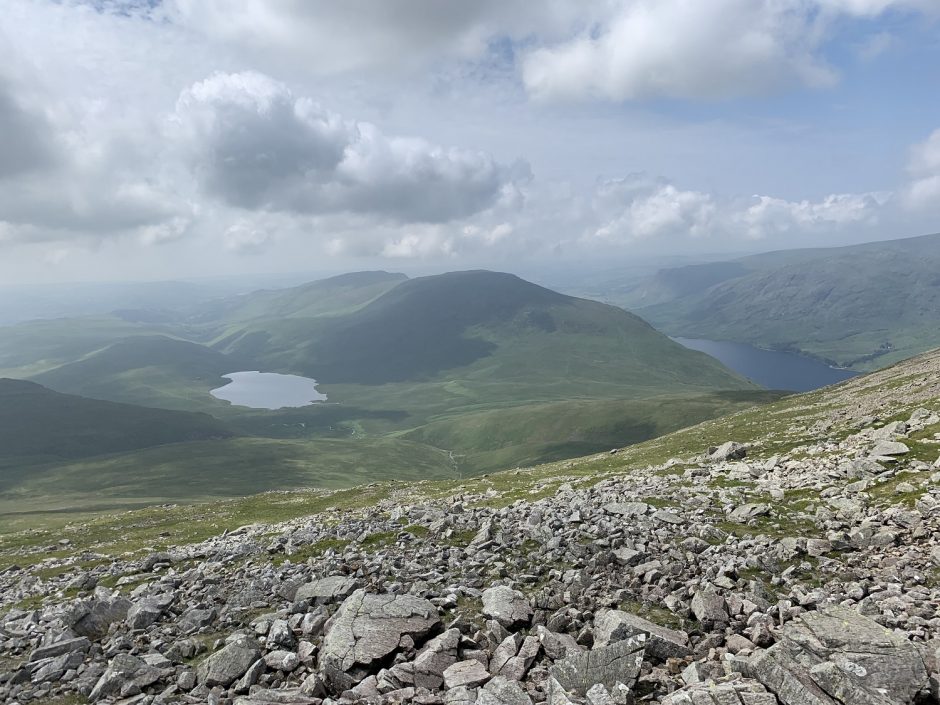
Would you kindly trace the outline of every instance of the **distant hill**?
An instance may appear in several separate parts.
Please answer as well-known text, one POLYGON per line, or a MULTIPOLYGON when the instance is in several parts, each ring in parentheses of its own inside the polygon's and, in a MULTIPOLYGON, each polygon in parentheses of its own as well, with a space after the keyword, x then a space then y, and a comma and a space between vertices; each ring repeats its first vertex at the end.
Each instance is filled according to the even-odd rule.
POLYGON ((764 347, 802 352, 841 366, 866 369, 889 364, 940 345, 940 234, 845 247, 774 252, 735 260, 663 270, 635 287, 621 302, 670 335, 744 342, 764 347))
POLYGON ((750 385, 707 356, 689 351, 667 339, 638 317, 612 306, 566 296, 508 274, 470 270, 404 281, 364 307, 346 315, 315 319, 272 320, 253 324, 217 343, 220 349, 314 377, 326 384, 377 384, 436 380, 450 374, 490 382, 505 380, 543 386, 548 393, 557 384, 573 388, 581 380, 663 392, 683 389, 744 389, 750 385))
POLYGON ((260 318, 270 319, 277 318, 310 317, 348 313, 364 305, 407 279, 406 275, 381 271, 363 271, 336 276, 285 289, 255 291, 245 295, 223 299, 203 306, 195 319, 207 322, 242 322, 260 318))
POLYGON ((203 345, 159 335, 141 335, 130 338, 122 339, 72 362, 32 377, 33 381, 61 392, 108 400, 172 408, 190 409, 189 401, 194 395, 205 396, 207 390, 220 386, 225 382, 221 376, 242 369, 245 363, 203 345))
POLYGON ((77 459, 112 453, 136 450, 179 442, 227 438, 234 435, 214 418, 204 414, 154 409, 91 399, 58 393, 33 382, 0 378, 0 463, 13 460, 24 463, 55 459, 77 459))

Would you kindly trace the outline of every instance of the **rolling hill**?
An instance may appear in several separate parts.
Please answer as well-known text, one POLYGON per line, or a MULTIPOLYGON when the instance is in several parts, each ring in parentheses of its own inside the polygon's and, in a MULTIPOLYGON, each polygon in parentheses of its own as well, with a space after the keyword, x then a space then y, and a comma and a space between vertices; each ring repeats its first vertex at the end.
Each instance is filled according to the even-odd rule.
POLYGON ((119 340, 74 361, 35 376, 32 380, 61 392, 99 399, 185 410, 202 407, 208 391, 224 384, 222 376, 243 367, 245 362, 199 344, 159 335, 140 335, 119 340))
POLYGON ((801 352, 840 366, 863 370, 882 366, 938 346, 940 335, 940 234, 845 247, 774 252, 735 260, 662 270, 637 286, 620 302, 670 335, 750 343, 762 347, 801 352))
POLYGON ((620 387, 665 392, 681 389, 747 389, 750 385, 707 356, 693 353, 667 339, 638 317, 617 308, 560 294, 508 274, 473 270, 407 280, 353 313, 325 318, 263 319, 215 343, 219 350, 264 362, 273 368, 311 376, 326 384, 356 384, 375 385, 459 378, 544 385, 546 396, 560 397, 567 393, 552 393, 553 385, 571 386, 577 380, 611 383, 620 387))
POLYGON ((61 394, 29 381, 0 378, 0 462, 14 461, 25 464, 53 459, 77 459, 110 453, 123 452, 182 442, 227 438, 234 435, 215 419, 204 414, 155 409, 61 394))

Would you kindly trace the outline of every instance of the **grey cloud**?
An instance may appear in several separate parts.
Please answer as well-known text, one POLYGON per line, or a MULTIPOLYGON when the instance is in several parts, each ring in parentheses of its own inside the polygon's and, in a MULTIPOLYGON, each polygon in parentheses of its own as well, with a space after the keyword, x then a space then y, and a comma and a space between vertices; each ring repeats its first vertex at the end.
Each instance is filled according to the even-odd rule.
POLYGON ((216 74, 184 91, 177 105, 172 128, 182 140, 195 175, 205 190, 231 206, 251 210, 313 214, 345 212, 383 216, 403 222, 443 222, 474 214, 496 203, 506 190, 510 190, 517 170, 502 166, 485 153, 437 147, 420 139, 388 138, 372 125, 344 120, 322 109, 307 99, 295 97, 286 87, 259 73, 216 74))
POLYGON ((27 109, 14 97, 7 82, 0 76, 0 155, 0 179, 5 179, 52 166, 55 160, 51 129, 43 116, 27 109))

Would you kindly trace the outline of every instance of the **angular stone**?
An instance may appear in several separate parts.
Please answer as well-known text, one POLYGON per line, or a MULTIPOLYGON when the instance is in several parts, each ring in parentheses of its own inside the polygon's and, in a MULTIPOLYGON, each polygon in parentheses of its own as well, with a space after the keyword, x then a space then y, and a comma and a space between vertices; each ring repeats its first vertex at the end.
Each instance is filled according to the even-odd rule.
POLYGON ((899 701, 886 697, 880 693, 859 683, 852 675, 831 661, 827 661, 810 668, 809 672, 811 679, 827 693, 845 705, 898 705, 899 701))
POLYGON ((148 665, 140 659, 129 654, 120 653, 114 657, 105 671, 98 680, 88 697, 92 703, 104 698, 120 695, 129 686, 135 686, 140 689, 151 685, 159 680, 161 676, 161 671, 148 665))
POLYGON ((841 705, 822 690, 811 678, 807 670, 775 645, 769 649, 757 652, 746 663, 745 674, 759 681, 775 694, 782 705, 841 705))
POLYGON ((881 441, 873 447, 870 454, 875 457, 886 456, 894 456, 903 455, 909 453, 910 449, 906 444, 895 441, 881 441))
POLYGON ((785 627, 781 634, 781 645, 794 655, 799 655, 802 662, 814 665, 823 661, 831 661, 850 674, 862 685, 870 689, 889 693, 903 703, 909 702, 928 683, 928 676, 924 662, 914 644, 871 619, 845 607, 834 606, 807 613, 785 627))
POLYGON ((769 505, 758 503, 748 503, 737 507, 730 513, 729 520, 738 523, 744 523, 755 517, 766 515, 771 511, 769 505))
POLYGON ((458 629, 453 628, 448 630, 431 640, 427 644, 414 660, 414 686, 432 689, 440 688, 444 680, 444 673, 450 666, 456 663, 461 634, 458 629))
POLYGON ((532 700, 517 682, 500 676, 495 676, 480 690, 476 701, 477 705, 532 705, 532 700))
POLYGON ((321 699, 305 695, 300 688, 287 688, 283 689, 259 689, 246 696, 235 698, 234 705, 319 705, 321 699))
POLYGON ((445 687, 449 689, 460 687, 466 687, 470 688, 478 686, 484 683, 490 679, 491 675, 487 669, 478 660, 467 660, 457 662, 448 667, 442 674, 445 687))
POLYGON ((729 620, 726 602, 724 598, 712 590, 699 590, 694 594, 690 607, 696 619, 706 625, 720 625, 727 624, 729 620))
POLYGON ((747 454, 747 446, 732 441, 728 441, 721 445, 716 447, 709 448, 706 454, 707 460, 714 462, 743 459, 747 454))
POLYGON ((287 673, 296 669, 300 664, 300 660, 296 653, 292 651, 282 650, 276 650, 265 654, 263 658, 264 662, 269 668, 287 673))
POLYGON ((642 665, 647 638, 645 634, 638 634, 610 645, 571 655, 550 668, 550 674, 566 692, 583 697, 593 685, 600 683, 610 690, 620 683, 632 687, 636 680, 642 665))
POLYGON ((133 604, 129 609, 127 613, 127 618, 128 626, 133 630, 140 630, 148 628, 159 620, 163 613, 166 607, 166 602, 162 600, 154 598, 146 598, 133 604))
POLYGON ((328 624, 328 629, 323 641, 319 664, 331 686, 340 693, 365 678, 372 670, 373 665, 398 649, 402 637, 421 638, 440 625, 436 607, 426 600, 408 595, 372 594, 360 588, 346 599, 328 624))
POLYGON ((609 610, 599 614, 595 619, 594 638, 595 648, 642 633, 647 635, 646 654, 651 660, 663 662, 669 658, 685 658, 691 654, 688 635, 682 632, 663 627, 640 617, 620 610, 609 610))
POLYGON ((125 619, 132 604, 130 600, 119 596, 103 596, 83 603, 77 614, 73 615, 78 618, 72 623, 75 633, 93 640, 101 639, 106 635, 111 624, 125 619))
POLYGON ((309 600, 316 604, 330 604, 343 601, 359 587, 359 581, 353 578, 342 576, 332 576, 312 581, 299 587, 293 601, 309 600))
POLYGON ((199 683, 211 687, 218 685, 226 687, 241 677, 255 661, 260 658, 261 652, 257 643, 252 638, 241 636, 209 656, 198 666, 197 673, 199 683))
POLYGON ((74 652, 87 652, 91 644, 88 638, 84 637, 77 637, 75 638, 67 639, 38 647, 30 654, 29 661, 33 662, 74 652))
POLYGON ((520 624, 527 624, 531 619, 533 612, 532 608, 527 599, 521 592, 512 589, 507 586, 494 586, 482 592, 483 615, 488 618, 495 619, 507 629, 520 624))

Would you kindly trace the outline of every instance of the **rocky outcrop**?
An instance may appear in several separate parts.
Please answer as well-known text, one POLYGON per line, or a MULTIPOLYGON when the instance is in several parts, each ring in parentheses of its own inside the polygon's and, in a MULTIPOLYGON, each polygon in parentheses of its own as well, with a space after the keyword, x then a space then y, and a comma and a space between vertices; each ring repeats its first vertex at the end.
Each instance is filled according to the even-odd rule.
POLYGON ((320 667, 334 691, 342 692, 364 679, 387 657, 403 646, 403 639, 409 639, 412 649, 415 643, 440 625, 436 607, 426 600, 408 595, 374 595, 360 588, 345 600, 328 625, 319 660, 320 667))

